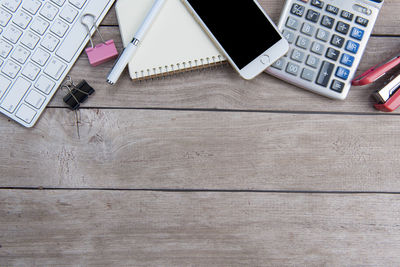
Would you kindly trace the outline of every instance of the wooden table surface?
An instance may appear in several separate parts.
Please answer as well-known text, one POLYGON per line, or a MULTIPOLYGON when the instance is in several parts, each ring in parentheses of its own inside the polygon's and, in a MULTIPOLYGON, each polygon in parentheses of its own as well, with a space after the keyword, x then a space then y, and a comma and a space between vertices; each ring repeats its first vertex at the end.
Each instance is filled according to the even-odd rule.
MULTIPOLYGON (((97 91, 79 111, 77 124, 75 113, 68 110, 62 102, 63 92, 58 92, 34 128, 26 129, 0 116, 0 266, 248 266, 331 266, 352 265, 357 266, 400 265, 400 169, 399 165, 400 133, 400 113, 383 114, 373 109, 370 95, 378 85, 353 88, 346 101, 333 101, 297 88, 265 74, 251 81, 242 80, 228 65, 142 82, 131 82, 126 71, 118 87, 107 86, 103 79, 113 63, 91 68, 86 57, 82 55, 70 73, 75 79, 85 78, 97 91)), ((400 51, 400 0, 386 0, 359 70, 363 70, 400 51)), ((113 38, 121 50, 121 41, 114 10, 110 11, 101 28, 106 39, 113 38)), ((262 0, 261 4, 277 22, 283 1, 262 0)))

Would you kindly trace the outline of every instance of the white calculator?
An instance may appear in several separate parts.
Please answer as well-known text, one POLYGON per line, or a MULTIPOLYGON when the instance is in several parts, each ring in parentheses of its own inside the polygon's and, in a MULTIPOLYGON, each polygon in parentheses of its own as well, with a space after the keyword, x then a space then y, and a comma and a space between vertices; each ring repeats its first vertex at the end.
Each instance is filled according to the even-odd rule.
POLYGON ((281 79, 300 87, 330 98, 342 100, 346 98, 350 89, 352 80, 356 72, 384 0, 287 0, 284 7, 278 26, 290 44, 290 49, 288 53, 269 68, 267 72, 281 79))

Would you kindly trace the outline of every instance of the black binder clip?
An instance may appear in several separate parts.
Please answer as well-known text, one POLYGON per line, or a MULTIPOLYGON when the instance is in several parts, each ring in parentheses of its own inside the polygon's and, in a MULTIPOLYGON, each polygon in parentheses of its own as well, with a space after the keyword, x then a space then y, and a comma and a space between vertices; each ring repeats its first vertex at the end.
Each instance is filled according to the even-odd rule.
POLYGON ((80 104, 86 101, 90 95, 91 95, 96 91, 84 80, 82 80, 79 84, 75 85, 71 77, 67 75, 67 79, 62 86, 62 88, 66 88, 69 92, 63 99, 64 102, 73 110, 77 110, 80 106, 80 104))

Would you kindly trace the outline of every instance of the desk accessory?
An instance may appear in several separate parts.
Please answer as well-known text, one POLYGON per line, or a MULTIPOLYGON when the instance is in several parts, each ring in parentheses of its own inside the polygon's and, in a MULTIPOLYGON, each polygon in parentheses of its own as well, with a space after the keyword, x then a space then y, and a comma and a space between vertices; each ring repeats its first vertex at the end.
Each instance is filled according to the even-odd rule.
MULTIPOLYGON (((224 58, 206 34, 198 24, 192 17, 180 0, 168 0, 164 5, 162 10, 141 44, 141 48, 136 51, 134 58, 129 62, 129 71, 130 77, 134 80, 140 80, 170 75, 175 73, 193 70, 207 67, 222 63, 224 58)), ((153 4, 153 0, 119 0, 116 4, 116 11, 124 46, 128 45, 153 4)))
POLYGON ((77 110, 80 106, 80 104, 85 102, 88 98, 91 95, 96 91, 84 80, 83 80, 76 85, 73 81, 71 77, 67 76, 67 79, 62 86, 62 88, 66 88, 68 90, 68 94, 63 98, 64 103, 68 105, 71 110, 77 110))
POLYGON ((160 12, 166 0, 156 0, 139 28, 135 34, 132 40, 126 47, 123 52, 121 56, 115 64, 109 74, 107 78, 107 82, 112 85, 116 83, 124 69, 126 68, 127 64, 131 61, 134 54, 144 37, 147 32, 148 31, 160 12))
POLYGON ((92 66, 97 66, 104 63, 109 61, 118 57, 118 52, 115 45, 114 41, 112 40, 105 41, 98 28, 96 25, 96 17, 92 14, 85 14, 81 16, 81 23, 86 27, 90 42, 91 46, 90 48, 86 48, 85 51, 88 57, 89 61, 92 66), (93 26, 98 34, 102 41, 103 42, 97 45, 95 47, 93 42, 90 30, 93 26), (90 26, 90 28, 85 19, 89 17, 92 18, 93 22, 90 26))
POLYGON ((355 74, 384 0, 287 0, 280 18, 279 27, 291 45, 289 52, 286 57, 282 58, 270 67, 267 72, 292 84, 330 98, 342 100, 346 98, 350 89, 352 78, 355 74))
POLYGON ((397 109, 400 105, 400 74, 396 76, 398 77, 393 77, 389 83, 382 89, 373 94, 373 96, 377 101, 378 103, 374 105, 375 108, 381 111, 387 112, 391 112, 397 109))

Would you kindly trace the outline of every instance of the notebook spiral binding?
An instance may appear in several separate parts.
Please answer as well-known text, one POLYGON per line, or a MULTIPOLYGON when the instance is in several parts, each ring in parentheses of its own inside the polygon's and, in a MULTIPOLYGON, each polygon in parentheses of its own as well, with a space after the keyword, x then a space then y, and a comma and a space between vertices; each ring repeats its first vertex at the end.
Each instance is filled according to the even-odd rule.
POLYGON ((140 72, 135 72, 135 78, 132 80, 139 81, 157 78, 162 78, 167 76, 174 75, 180 73, 187 72, 195 70, 207 68, 211 68, 215 66, 221 65, 226 63, 226 59, 221 55, 217 55, 219 56, 208 57, 204 59, 198 59, 191 61, 180 63, 170 65, 151 69, 143 70, 140 72))

